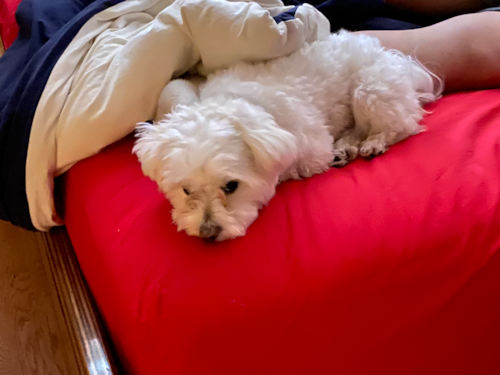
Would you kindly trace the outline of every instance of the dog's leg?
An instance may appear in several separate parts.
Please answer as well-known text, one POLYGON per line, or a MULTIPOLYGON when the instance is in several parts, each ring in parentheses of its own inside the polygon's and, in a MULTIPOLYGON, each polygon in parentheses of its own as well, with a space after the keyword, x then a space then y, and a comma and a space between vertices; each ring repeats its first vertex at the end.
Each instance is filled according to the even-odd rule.
POLYGON ((342 167, 344 166, 356 158, 359 152, 360 143, 362 138, 358 129, 352 127, 347 131, 334 143, 333 148, 333 160, 330 164, 330 166, 335 167, 342 167))
POLYGON ((405 139, 422 131, 423 128, 418 124, 422 116, 422 111, 419 105, 416 93, 409 92, 407 97, 413 97, 414 101, 403 98, 397 100, 387 98, 383 95, 377 96, 368 104, 364 100, 360 100, 353 106, 354 116, 356 120, 356 126, 359 130, 364 132, 366 136, 362 138, 359 148, 359 155, 366 158, 372 158, 384 153, 393 145, 405 139))
POLYGON ((363 116, 359 114, 355 114, 357 125, 368 135, 363 137, 358 147, 359 155, 366 158, 372 158, 380 155, 384 153, 393 145, 407 138, 418 133, 423 129, 418 124, 421 114, 420 108, 416 106, 413 110, 399 112, 398 110, 392 110, 389 106, 383 105, 378 107, 378 111, 373 112, 367 116, 363 116))
POLYGON ((180 104, 189 105, 199 101, 199 88, 200 83, 199 79, 192 79, 188 80, 182 79, 175 79, 177 80, 170 81, 162 91, 158 104, 155 119, 155 121, 160 121, 166 114, 170 113, 174 107, 180 104))
POLYGON ((363 157, 368 158, 372 158, 376 156, 380 155, 384 153, 388 150, 389 146, 395 144, 401 139, 399 134, 395 132, 390 132, 386 133, 384 132, 369 136, 366 140, 363 141, 359 150, 359 154, 363 157))
POLYGON ((400 73, 405 71, 401 68, 399 74, 383 71, 367 71, 372 74, 360 74, 362 79, 354 92, 352 105, 356 128, 363 132, 367 136, 362 140, 359 150, 361 156, 369 158, 385 153, 390 146, 422 131, 422 127, 418 124, 423 114, 419 100, 419 95, 412 86, 411 75, 400 73))

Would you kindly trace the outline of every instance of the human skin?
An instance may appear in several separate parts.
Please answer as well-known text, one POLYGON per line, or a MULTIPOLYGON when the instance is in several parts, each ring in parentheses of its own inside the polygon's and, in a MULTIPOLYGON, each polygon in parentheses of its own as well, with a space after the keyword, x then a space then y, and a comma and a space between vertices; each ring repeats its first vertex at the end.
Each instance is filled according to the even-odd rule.
MULTIPOLYGON (((421 28, 408 30, 383 30, 363 31, 357 32, 378 37, 384 47, 398 50, 415 58, 444 80, 445 86, 445 92, 449 92, 496 88, 500 87, 500 12, 492 11, 459 15, 433 25, 421 28)), ((390 2, 403 2, 403 0, 386 0, 390 2)), ((414 3, 418 1, 407 1, 414 3)))

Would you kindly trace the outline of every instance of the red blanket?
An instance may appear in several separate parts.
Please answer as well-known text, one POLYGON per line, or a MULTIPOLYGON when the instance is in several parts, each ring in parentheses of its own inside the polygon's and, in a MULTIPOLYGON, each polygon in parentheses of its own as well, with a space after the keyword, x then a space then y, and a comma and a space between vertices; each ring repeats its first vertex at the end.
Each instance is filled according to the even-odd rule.
POLYGON ((427 108, 433 113, 424 120, 429 130, 393 147, 388 153, 371 161, 359 160, 350 165, 306 180, 284 183, 244 238, 212 245, 178 232, 171 221, 170 206, 152 181, 142 175, 137 158, 131 154, 132 137, 77 165, 68 173, 66 188, 66 223, 82 268, 123 362, 135 374, 449 374, 500 374, 500 90, 451 95, 427 108))

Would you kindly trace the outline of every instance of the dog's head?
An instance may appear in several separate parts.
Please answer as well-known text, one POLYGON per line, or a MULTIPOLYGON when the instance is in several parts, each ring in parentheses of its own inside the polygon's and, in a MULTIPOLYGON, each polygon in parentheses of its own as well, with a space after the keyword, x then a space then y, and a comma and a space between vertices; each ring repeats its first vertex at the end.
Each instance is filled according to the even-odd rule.
POLYGON ((155 124, 142 123, 138 127, 138 138, 134 150, 142 165, 143 172, 157 183, 173 205, 172 217, 179 230, 184 230, 190 235, 208 239, 223 240, 242 236, 258 215, 258 210, 273 197, 280 174, 290 166, 296 156, 295 136, 278 127, 271 115, 241 99, 219 102, 196 103, 189 106, 179 105, 161 121, 155 124))

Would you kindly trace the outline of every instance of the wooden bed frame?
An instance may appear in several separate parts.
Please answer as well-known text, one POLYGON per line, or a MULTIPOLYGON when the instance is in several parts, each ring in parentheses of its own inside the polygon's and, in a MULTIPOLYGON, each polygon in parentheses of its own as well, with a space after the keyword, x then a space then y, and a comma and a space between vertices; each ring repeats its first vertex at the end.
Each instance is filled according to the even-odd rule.
MULTIPOLYGON (((40 232, 35 234, 37 244, 41 254, 44 267, 52 282, 56 291, 56 297, 54 301, 55 308, 60 308, 65 319, 66 327, 69 333, 73 351, 78 365, 79 373, 70 375, 114 375, 118 374, 116 363, 113 358, 112 351, 96 307, 82 274, 74 251, 65 228, 61 227, 45 233, 40 232)), ((3 44, 0 37, 0 57, 4 51, 3 44)))
POLYGON ((118 375, 117 367, 114 361, 111 348, 94 302, 80 270, 76 256, 65 228, 60 227, 45 233, 37 233, 37 240, 47 274, 51 276, 56 291, 58 304, 65 318, 66 325, 71 339, 72 346, 80 371, 78 375, 118 375))

